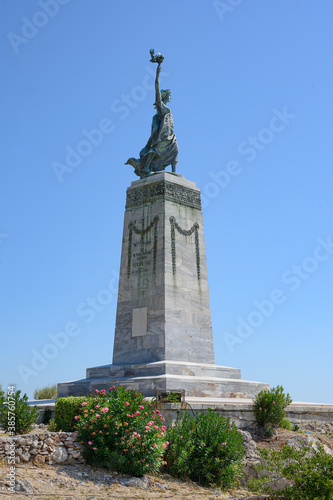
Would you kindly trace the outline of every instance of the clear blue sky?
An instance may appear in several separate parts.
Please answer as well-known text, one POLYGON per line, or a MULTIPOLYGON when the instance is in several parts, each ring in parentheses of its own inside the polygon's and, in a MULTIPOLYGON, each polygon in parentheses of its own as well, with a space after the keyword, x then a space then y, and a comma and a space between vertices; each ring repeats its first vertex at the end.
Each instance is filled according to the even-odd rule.
POLYGON ((116 309, 116 277, 119 270, 126 187, 135 179, 132 167, 123 165, 129 156, 137 156, 149 136, 154 99, 149 48, 165 55, 161 85, 172 90, 171 106, 179 148, 179 172, 202 189, 203 210, 216 364, 241 368, 242 378, 283 385, 294 400, 333 403, 332 390, 333 315, 332 298, 333 247, 332 94, 333 3, 329 0, 247 1, 155 1, 2 0, 0 4, 1 28, 1 121, 0 302, 1 360, 0 383, 14 383, 32 398, 34 387, 85 377, 85 368, 111 363, 116 309), (78 314, 78 308, 109 286, 113 298, 88 317, 78 314), (44 347, 66 328, 72 334, 64 348, 44 347), (50 359, 36 361, 45 349, 50 359))

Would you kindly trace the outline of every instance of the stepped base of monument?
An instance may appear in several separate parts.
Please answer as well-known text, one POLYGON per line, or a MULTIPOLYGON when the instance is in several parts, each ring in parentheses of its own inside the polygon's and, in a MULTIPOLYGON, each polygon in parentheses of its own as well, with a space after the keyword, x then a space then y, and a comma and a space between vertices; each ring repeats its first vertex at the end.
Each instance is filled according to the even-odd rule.
POLYGON ((93 393, 95 389, 100 390, 104 389, 108 390, 111 386, 124 386, 142 393, 147 397, 155 397, 157 390, 170 392, 180 390, 185 390, 185 397, 214 398, 231 398, 238 397, 251 399, 263 389, 270 388, 266 383, 242 380, 240 370, 232 368, 211 364, 170 361, 158 361, 158 362, 138 364, 106 365, 87 369, 87 378, 58 384, 58 397, 73 396, 82 396, 93 393))

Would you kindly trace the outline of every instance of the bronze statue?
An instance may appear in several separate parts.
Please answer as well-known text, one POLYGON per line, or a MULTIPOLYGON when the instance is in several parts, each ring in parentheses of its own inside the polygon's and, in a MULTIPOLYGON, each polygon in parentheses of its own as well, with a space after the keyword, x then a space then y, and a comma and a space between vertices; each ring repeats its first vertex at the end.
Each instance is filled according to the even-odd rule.
POLYGON ((176 173, 176 167, 178 160, 178 146, 175 134, 173 130, 173 119, 170 108, 166 105, 171 99, 171 93, 170 89, 159 89, 159 76, 161 69, 161 64, 164 58, 160 53, 155 55, 153 49, 150 50, 151 58, 150 62, 157 63, 156 77, 155 82, 155 92, 156 96, 154 105, 157 111, 152 120, 151 134, 145 147, 141 150, 139 159, 129 158, 126 164, 132 165, 135 170, 135 174, 142 178, 164 170, 167 166, 171 164, 173 173, 176 173))

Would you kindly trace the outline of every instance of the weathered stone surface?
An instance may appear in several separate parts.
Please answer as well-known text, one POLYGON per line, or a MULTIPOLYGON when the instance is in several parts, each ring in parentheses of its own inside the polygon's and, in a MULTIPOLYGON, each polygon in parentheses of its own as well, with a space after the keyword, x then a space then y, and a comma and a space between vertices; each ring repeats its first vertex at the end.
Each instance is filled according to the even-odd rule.
POLYGON ((34 492, 34 489, 31 483, 26 479, 16 479, 15 482, 14 490, 17 492, 32 493, 34 492))
POLYGON ((34 460, 34 463, 39 464, 43 464, 47 461, 46 460, 45 456, 39 454, 39 455, 36 456, 34 460))
POLYGON ((251 435, 248 431, 246 431, 239 429, 240 434, 242 435, 244 447, 245 449, 247 462, 249 460, 256 462, 260 462, 260 457, 256 444, 251 435))
MULTIPOLYGON (((202 217, 199 203, 195 208, 174 199, 169 200, 164 191, 158 196, 140 198, 141 202, 127 207, 125 214, 115 337, 113 360, 114 364, 130 363, 144 363, 165 360, 214 363, 214 357, 209 302, 207 274, 202 217), (133 309, 138 316, 140 310, 146 311, 147 323, 147 331, 133 336, 133 309), (198 265, 201 271, 198 276, 198 265), (170 218, 174 221, 172 226, 170 218)), ((134 182, 128 190, 128 195, 157 189, 161 182, 171 184, 174 190, 185 195, 177 198, 185 198, 186 192, 197 193, 200 202, 200 192, 194 183, 166 172, 162 172, 147 179, 134 182)))
POLYGON ((315 451, 318 451, 318 444, 323 446, 325 452, 330 455, 333 456, 333 451, 329 447, 324 444, 320 443, 320 441, 316 438, 309 435, 297 434, 288 441, 287 444, 288 445, 296 449, 296 450, 300 450, 302 446, 303 445, 307 446, 311 446, 315 451))
POLYGON ((121 480, 121 484, 128 487, 138 487, 144 489, 148 489, 150 485, 150 481, 148 477, 144 476, 141 478, 133 477, 129 478, 125 478, 121 480))
POLYGON ((61 463, 65 462, 68 458, 68 454, 65 448, 60 446, 56 446, 54 450, 51 455, 51 459, 54 460, 55 463, 61 463))

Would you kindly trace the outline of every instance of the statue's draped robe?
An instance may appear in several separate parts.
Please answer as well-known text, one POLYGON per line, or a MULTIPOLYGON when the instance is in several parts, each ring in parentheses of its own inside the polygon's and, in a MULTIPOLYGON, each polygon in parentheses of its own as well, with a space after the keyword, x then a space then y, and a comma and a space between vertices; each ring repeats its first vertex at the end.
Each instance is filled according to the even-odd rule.
POLYGON ((170 110, 162 101, 161 106, 162 114, 158 111, 153 118, 151 130, 151 135, 145 147, 140 152, 140 159, 131 158, 127 161, 135 168, 135 173, 140 176, 142 175, 146 162, 152 152, 154 154, 153 158, 149 165, 149 170, 154 172, 164 170, 166 166, 178 161, 178 146, 175 134, 173 130, 173 118, 170 110))

